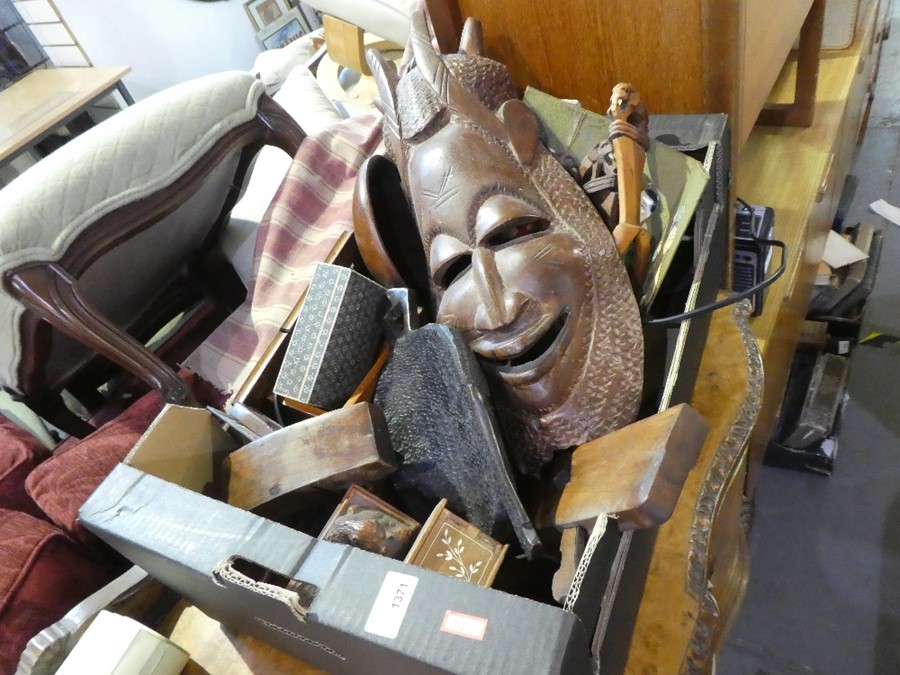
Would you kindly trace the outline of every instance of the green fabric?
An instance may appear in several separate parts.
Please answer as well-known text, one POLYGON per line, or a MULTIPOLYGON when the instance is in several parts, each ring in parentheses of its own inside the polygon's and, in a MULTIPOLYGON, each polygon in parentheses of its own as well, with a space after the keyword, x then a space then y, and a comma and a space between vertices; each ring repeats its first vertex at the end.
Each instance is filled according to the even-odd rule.
MULTIPOLYGON (((659 206, 647 219, 644 224, 653 236, 651 261, 640 304, 642 310, 648 309, 656 296, 709 179, 709 175, 700 163, 688 156, 651 138, 644 171, 647 186, 652 187, 659 197, 659 206)), ((547 145, 553 152, 571 155, 578 163, 597 144, 608 137, 609 118, 585 109, 576 103, 562 100, 530 87, 525 90, 524 101, 537 115, 542 125, 547 145)))

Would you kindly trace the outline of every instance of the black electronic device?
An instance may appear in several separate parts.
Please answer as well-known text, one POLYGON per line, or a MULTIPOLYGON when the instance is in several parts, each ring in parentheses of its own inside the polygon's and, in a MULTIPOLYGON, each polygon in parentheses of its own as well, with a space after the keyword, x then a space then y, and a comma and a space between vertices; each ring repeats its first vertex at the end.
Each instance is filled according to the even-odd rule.
MULTIPOLYGON (((765 242, 771 240, 774 232, 774 210, 770 207, 739 202, 735 220, 735 241, 733 283, 733 291, 744 291, 763 281, 772 255, 772 247, 765 242)), ((751 296, 752 316, 757 316, 763 312, 764 289, 751 296)))

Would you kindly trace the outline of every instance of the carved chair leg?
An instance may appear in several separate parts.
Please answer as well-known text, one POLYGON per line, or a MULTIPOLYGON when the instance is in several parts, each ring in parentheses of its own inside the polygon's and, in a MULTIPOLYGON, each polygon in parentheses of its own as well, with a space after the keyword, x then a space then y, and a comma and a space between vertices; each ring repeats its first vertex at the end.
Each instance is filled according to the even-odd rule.
POLYGON ((177 374, 156 356, 123 330, 113 324, 92 307, 80 293, 75 279, 55 263, 37 263, 15 270, 8 279, 8 285, 21 301, 56 328, 131 372, 157 390, 166 402, 183 403, 189 399, 189 390, 177 374))

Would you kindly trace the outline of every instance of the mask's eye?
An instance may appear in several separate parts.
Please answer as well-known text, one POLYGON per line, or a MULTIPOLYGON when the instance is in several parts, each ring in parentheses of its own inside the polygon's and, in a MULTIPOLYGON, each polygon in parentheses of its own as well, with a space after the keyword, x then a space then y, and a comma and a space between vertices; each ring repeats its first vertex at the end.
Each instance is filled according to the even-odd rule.
POLYGON ((434 238, 430 246, 430 265, 432 280, 435 285, 446 289, 470 267, 472 260, 472 248, 455 237, 441 233, 434 238))
POLYGON ((520 197, 507 194, 496 194, 488 197, 477 210, 475 226, 475 238, 480 244, 493 248, 518 240, 539 235, 550 229, 550 218, 541 208, 520 197))
POLYGON ((443 288, 447 288, 471 266, 472 259, 472 255, 463 255, 449 261, 439 270, 435 276, 436 283, 443 288))
POLYGON ((499 246, 518 239, 541 233, 549 229, 549 224, 546 220, 530 216, 524 216, 510 220, 490 233, 487 239, 488 246, 494 247, 499 246))

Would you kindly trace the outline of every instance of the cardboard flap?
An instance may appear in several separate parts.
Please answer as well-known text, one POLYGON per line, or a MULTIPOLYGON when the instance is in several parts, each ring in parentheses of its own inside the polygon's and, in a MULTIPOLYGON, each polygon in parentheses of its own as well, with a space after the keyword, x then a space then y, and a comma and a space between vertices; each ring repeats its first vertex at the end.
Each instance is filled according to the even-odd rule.
POLYGON ((215 467, 218 460, 237 447, 236 443, 222 428, 216 419, 204 409, 167 404, 124 459, 124 463, 151 475, 197 492, 202 492, 207 484, 213 480, 215 467))

